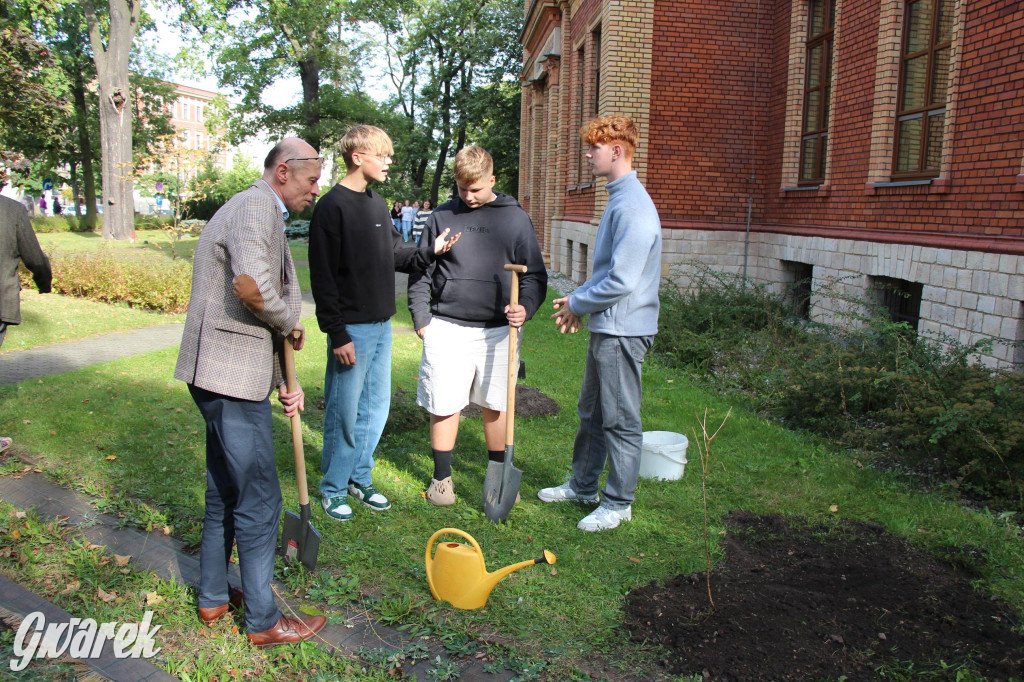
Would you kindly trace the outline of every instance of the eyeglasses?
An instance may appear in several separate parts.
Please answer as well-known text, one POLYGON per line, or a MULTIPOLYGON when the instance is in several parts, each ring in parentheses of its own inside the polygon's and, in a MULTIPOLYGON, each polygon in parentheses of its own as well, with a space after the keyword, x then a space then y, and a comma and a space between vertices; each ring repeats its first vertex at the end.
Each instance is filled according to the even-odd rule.
POLYGON ((325 161, 325 157, 321 156, 315 157, 303 157, 289 158, 284 161, 286 163, 293 161, 315 161, 322 165, 323 165, 325 161))
POLYGON ((393 161, 393 157, 389 154, 382 154, 384 155, 377 154, 373 154, 365 152, 356 152, 364 156, 368 156, 373 157, 377 159, 383 164, 386 160, 393 161))

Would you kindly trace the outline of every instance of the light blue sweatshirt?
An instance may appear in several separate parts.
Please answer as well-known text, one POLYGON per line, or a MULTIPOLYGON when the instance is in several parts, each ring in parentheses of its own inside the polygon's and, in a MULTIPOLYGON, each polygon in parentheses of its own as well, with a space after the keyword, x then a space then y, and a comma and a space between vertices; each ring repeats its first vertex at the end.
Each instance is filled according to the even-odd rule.
POLYGON ((659 307, 658 291, 661 272, 662 241, 660 220, 653 202, 634 171, 606 184, 609 199, 598 228, 594 251, 592 277, 571 294, 569 300, 570 310, 577 315, 589 314, 588 330, 615 336, 646 336, 657 334, 659 307))

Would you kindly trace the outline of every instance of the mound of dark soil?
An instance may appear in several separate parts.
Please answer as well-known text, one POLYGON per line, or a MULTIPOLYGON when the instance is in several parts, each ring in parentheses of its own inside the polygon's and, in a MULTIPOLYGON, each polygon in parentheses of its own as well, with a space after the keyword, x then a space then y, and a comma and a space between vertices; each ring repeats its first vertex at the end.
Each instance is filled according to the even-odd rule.
POLYGON ((935 671, 941 679, 954 679, 958 668, 965 666, 992 680, 1024 679, 1024 638, 1013 630, 1018 621, 1011 608, 971 588, 969 562, 977 559, 979 551, 960 547, 961 565, 946 564, 915 548, 875 524, 851 521, 805 525, 776 516, 764 517, 737 511, 726 518, 728 530, 722 543, 726 558, 712 571, 711 588, 715 609, 710 609, 704 572, 673 578, 664 585, 652 584, 629 593, 626 599, 627 622, 634 640, 660 643, 670 653, 664 663, 673 674, 702 674, 716 680, 878 679, 880 666, 892 670, 935 671))
MULTIPOLYGON (((515 407, 516 419, 520 418, 556 414, 561 410, 558 403, 537 388, 523 384, 517 384, 516 390, 515 407)), ((462 416, 469 418, 478 418, 482 416, 482 410, 478 405, 471 403, 462 411, 462 416)))

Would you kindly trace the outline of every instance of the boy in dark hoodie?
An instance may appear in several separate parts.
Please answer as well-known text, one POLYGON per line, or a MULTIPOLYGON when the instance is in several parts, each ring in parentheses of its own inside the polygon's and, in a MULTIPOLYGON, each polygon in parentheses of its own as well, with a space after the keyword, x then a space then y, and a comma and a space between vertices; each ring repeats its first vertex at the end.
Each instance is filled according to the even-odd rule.
POLYGON ((514 198, 494 191, 493 161, 487 151, 475 145, 460 149, 453 165, 459 196, 439 206, 428 219, 420 243, 428 243, 445 230, 462 233, 460 248, 431 264, 422 274, 409 277, 408 302, 417 334, 424 342, 417 392, 417 404, 429 411, 434 473, 425 497, 436 506, 452 505, 455 499, 451 473, 451 463, 461 411, 470 401, 482 407, 486 446, 490 461, 503 461, 505 444, 505 413, 507 393, 508 326, 519 328, 535 313, 546 297, 547 274, 531 219, 514 198), (508 263, 526 265, 528 271, 519 277, 519 306, 510 306, 511 274, 503 269, 508 263))

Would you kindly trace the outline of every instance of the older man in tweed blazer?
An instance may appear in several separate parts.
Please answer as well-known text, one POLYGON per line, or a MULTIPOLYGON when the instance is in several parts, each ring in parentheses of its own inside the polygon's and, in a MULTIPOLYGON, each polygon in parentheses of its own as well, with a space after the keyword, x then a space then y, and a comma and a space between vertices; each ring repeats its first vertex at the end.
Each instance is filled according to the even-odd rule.
POLYGON ((282 503, 274 456, 269 395, 276 385, 288 416, 302 408, 303 391, 288 393, 282 379, 281 351, 285 336, 291 336, 296 350, 302 347, 305 331, 300 323, 301 295, 283 229, 288 211, 302 211, 316 198, 321 167, 317 152, 304 141, 292 137, 279 143, 267 156, 263 178, 230 199, 210 220, 197 243, 194 259, 192 289, 175 376, 186 383, 206 423, 207 491, 200 557, 199 618, 210 625, 244 598, 248 638, 259 647, 304 640, 325 625, 324 617, 287 617, 278 609, 270 586, 282 503), (233 544, 237 543, 242 591, 228 591, 227 570, 233 544))

